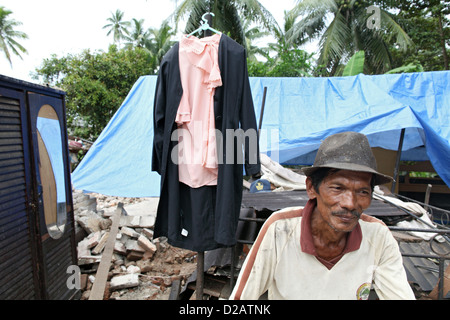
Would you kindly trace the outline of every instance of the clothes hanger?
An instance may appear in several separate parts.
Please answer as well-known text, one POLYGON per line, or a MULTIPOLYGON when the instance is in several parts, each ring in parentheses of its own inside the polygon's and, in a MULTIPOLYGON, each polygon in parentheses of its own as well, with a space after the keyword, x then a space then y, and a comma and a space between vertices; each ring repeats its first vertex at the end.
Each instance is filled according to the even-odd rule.
POLYGON ((193 34, 201 31, 210 30, 218 34, 221 34, 221 32, 217 30, 216 30, 209 26, 208 21, 206 18, 206 15, 210 15, 215 16, 214 13, 210 12, 208 12, 202 15, 202 17, 201 26, 197 29, 185 37, 189 37, 193 35, 193 34))

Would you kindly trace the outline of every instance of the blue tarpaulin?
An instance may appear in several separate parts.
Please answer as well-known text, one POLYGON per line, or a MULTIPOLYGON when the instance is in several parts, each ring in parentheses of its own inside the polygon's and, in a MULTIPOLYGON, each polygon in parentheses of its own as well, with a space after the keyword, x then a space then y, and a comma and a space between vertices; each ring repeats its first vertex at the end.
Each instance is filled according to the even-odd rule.
MULTIPOLYGON (((356 131, 366 134, 372 147, 379 147, 391 150, 398 150, 401 129, 405 129, 402 153, 402 160, 424 161, 429 159, 436 171, 446 184, 450 186, 450 72, 430 72, 386 75, 321 78, 250 78, 256 116, 259 121, 264 86, 268 88, 263 117, 260 141, 261 152, 267 153, 272 159, 282 164, 294 164, 311 165, 318 147, 323 139, 332 134, 344 131, 356 131)), ((153 137, 153 122, 152 115, 156 76, 143 76, 135 84, 121 106, 72 175, 72 181, 75 188, 89 192, 128 197, 148 197, 159 196, 160 176, 151 170, 151 153, 153 137)))

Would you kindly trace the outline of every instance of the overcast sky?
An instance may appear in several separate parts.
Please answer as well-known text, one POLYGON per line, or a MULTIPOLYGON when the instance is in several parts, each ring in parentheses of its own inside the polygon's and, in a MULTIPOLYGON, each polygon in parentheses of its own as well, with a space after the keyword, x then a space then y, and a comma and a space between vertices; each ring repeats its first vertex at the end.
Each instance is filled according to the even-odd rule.
MULTIPOLYGON (((23 60, 13 55, 11 67, 3 52, 0 52, 0 74, 27 81, 34 82, 29 74, 54 52, 59 58, 69 53, 76 54, 85 49, 100 50, 106 51, 112 40, 112 36, 106 37, 107 30, 102 27, 107 24, 107 20, 117 8, 124 12, 124 20, 139 19, 145 19, 144 28, 150 27, 159 28, 162 21, 172 13, 177 5, 175 0, 80 0, 73 1, 63 0, 1 0, 0 5, 14 12, 8 17, 23 23, 17 30, 25 32, 30 39, 18 41, 27 49, 28 54, 22 54, 23 60)), ((268 9, 281 25, 283 24, 283 11, 292 9, 296 0, 259 0, 268 9)))

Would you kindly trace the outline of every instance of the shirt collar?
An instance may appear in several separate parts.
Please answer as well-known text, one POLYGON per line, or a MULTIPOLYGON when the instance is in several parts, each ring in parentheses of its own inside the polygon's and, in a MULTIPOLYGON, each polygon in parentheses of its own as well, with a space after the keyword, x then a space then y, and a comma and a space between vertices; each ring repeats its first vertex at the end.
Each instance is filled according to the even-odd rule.
MULTIPOLYGON (((302 213, 300 242, 301 246, 303 252, 316 256, 316 252, 313 241, 311 227, 311 218, 313 211, 316 206, 316 200, 314 199, 308 201, 304 208, 302 213)), ((360 247, 362 239, 362 233, 361 228, 359 222, 354 229, 350 232, 347 239, 346 246, 344 249, 343 254, 358 250, 360 247)))

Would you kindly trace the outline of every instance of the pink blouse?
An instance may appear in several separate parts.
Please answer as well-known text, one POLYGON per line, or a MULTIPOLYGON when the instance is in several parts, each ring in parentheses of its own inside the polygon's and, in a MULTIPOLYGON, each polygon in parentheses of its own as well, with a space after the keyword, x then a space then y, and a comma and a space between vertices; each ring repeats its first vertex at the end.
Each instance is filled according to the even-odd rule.
POLYGON ((178 125, 178 156, 179 180, 193 188, 209 185, 217 185, 218 165, 216 147, 214 104, 214 98, 215 88, 222 85, 221 77, 218 62, 218 51, 221 34, 216 34, 212 36, 200 39, 193 36, 187 37, 183 35, 179 44, 179 67, 183 93, 175 120, 178 125))

